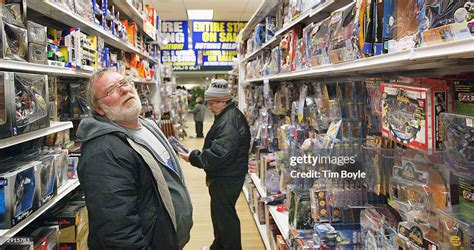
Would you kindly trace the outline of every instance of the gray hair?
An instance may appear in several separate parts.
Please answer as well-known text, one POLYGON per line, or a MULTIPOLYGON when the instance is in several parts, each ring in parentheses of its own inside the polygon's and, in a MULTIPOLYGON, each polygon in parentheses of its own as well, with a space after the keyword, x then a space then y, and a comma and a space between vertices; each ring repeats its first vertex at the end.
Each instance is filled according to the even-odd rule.
POLYGON ((92 86, 96 81, 106 73, 109 72, 115 72, 110 68, 103 68, 94 72, 89 79, 89 81, 87 86, 86 95, 87 101, 92 111, 93 111, 97 108, 99 108, 99 104, 97 99, 95 96, 95 90, 92 86))

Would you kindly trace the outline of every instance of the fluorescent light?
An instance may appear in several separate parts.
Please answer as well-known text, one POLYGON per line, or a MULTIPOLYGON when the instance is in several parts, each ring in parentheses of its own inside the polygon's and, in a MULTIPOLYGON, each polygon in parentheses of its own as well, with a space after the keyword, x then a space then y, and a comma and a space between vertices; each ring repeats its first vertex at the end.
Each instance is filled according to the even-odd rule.
POLYGON ((213 10, 190 10, 188 9, 187 11, 188 19, 195 20, 212 20, 213 18, 213 10))

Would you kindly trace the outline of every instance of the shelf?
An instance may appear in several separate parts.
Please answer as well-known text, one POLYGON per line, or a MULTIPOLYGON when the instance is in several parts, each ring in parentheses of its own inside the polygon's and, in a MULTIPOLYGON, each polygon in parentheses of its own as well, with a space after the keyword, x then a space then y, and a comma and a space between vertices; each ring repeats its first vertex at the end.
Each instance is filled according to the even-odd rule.
POLYGON ((342 76, 347 75, 352 76, 360 74, 383 73, 407 71, 441 68, 445 66, 456 67, 461 69, 462 64, 458 63, 458 60, 470 59, 474 58, 474 38, 436 45, 377 56, 336 64, 325 65, 299 71, 279 74, 255 79, 247 80, 244 82, 261 82, 267 80, 272 81, 279 81, 293 79, 299 79, 314 78, 330 76, 342 76))
MULTIPOLYGON (((260 225, 257 214, 250 211, 251 212, 255 222, 257 228, 260 233, 261 237, 266 249, 268 250, 272 249, 271 248, 268 235, 266 230, 266 226, 264 225, 260 225)), ((244 185, 242 190, 246 199, 248 205, 250 206, 249 201, 249 192, 245 186, 244 185)))
POLYGON ((11 146, 25 142, 48 135, 54 133, 62 131, 73 127, 73 126, 72 122, 68 121, 66 122, 51 122, 51 123, 50 127, 31 132, 7 138, 0 140, 0 149, 6 148, 11 146))
POLYGON ((276 45, 278 40, 279 42, 279 37, 283 34, 287 32, 295 25, 299 23, 308 18, 318 17, 317 20, 322 20, 330 15, 330 13, 336 10, 348 5, 352 0, 328 0, 320 5, 308 10, 297 18, 287 24, 275 33, 273 38, 271 40, 264 44, 258 49, 247 56, 241 61, 245 62, 251 60, 258 54, 265 49, 270 49, 276 45))
POLYGON ((145 84, 156 85, 156 81, 143 79, 133 79, 132 81, 135 83, 145 84))
POLYGON ((262 47, 253 52, 249 55, 245 57, 242 61, 245 63, 245 62, 253 59, 261 52, 266 49, 268 49, 275 46, 279 40, 276 35, 271 40, 261 46, 262 47))
POLYGON ((237 42, 240 42, 249 37, 250 35, 253 31, 255 26, 259 23, 277 6, 278 2, 278 0, 263 0, 260 5, 257 9, 256 11, 247 23, 245 27, 241 31, 238 35, 236 39, 237 42))
POLYGON ((138 28, 151 39, 154 41, 156 40, 156 32, 154 35, 146 32, 145 26, 146 26, 145 22, 144 14, 140 13, 130 2, 129 0, 111 0, 110 4, 115 6, 115 10, 120 12, 121 18, 125 16, 137 24, 138 28))
POLYGON ((277 206, 268 206, 270 212, 282 235, 286 242, 289 238, 289 229, 290 231, 289 222, 289 213, 288 211, 280 212, 277 211, 277 206))
POLYGON ((0 246, 4 243, 9 239, 14 236, 24 228, 36 219, 54 205, 80 185, 79 180, 77 179, 72 179, 58 189, 58 194, 40 208, 33 213, 24 220, 10 229, 4 230, 0 230, 0 246))
MULTIPOLYGON (((286 241, 288 240, 289 230, 289 215, 288 211, 282 212, 278 212, 277 210, 277 206, 268 206, 270 213, 272 216, 277 225, 285 240, 286 241)), ((266 194, 263 189, 260 178, 254 173, 249 173, 249 174, 259 193, 261 197, 266 197, 266 194)))
POLYGON ((152 62, 158 65, 158 60, 144 54, 140 50, 112 35, 111 32, 105 30, 100 26, 90 23, 77 14, 65 9, 59 5, 48 0, 39 1, 37 0, 28 0, 27 3, 29 7, 42 14, 57 21, 61 22, 71 27, 79 28, 83 32, 89 35, 99 36, 104 39, 105 43, 111 46, 124 51, 138 54, 142 58, 152 62))
POLYGON ((39 73, 51 75, 75 77, 86 78, 90 77, 91 73, 90 71, 81 70, 77 70, 69 68, 62 67, 37 64, 26 62, 15 61, 9 60, 0 59, 0 70, 7 70, 22 71, 32 73, 39 73))
POLYGON ((254 173, 249 173, 250 176, 257 189, 257 190, 262 198, 264 198, 266 197, 266 193, 263 188, 260 178, 254 173))

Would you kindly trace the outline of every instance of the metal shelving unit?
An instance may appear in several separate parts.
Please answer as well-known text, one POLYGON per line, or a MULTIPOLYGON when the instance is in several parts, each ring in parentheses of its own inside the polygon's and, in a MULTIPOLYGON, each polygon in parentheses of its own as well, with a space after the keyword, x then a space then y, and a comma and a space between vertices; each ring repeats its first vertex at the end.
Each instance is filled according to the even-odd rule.
POLYGON ((0 140, 0 149, 6 148, 11 146, 25 142, 45 136, 51 134, 65 130, 73 127, 73 126, 72 122, 68 121, 66 122, 51 122, 51 123, 50 127, 31 132, 7 138, 0 140))
POLYGON ((159 63, 157 59, 143 53, 137 48, 123 41, 112 35, 112 33, 103 29, 101 26, 94 24, 88 22, 82 17, 63 8, 59 5, 55 3, 48 0, 39 1, 35 0, 28 0, 28 5, 29 7, 50 18, 63 23, 69 26, 78 28, 82 31, 90 35, 94 35, 99 36, 103 38, 105 43, 111 46, 126 52, 135 53, 139 55, 140 57, 156 64, 159 63))

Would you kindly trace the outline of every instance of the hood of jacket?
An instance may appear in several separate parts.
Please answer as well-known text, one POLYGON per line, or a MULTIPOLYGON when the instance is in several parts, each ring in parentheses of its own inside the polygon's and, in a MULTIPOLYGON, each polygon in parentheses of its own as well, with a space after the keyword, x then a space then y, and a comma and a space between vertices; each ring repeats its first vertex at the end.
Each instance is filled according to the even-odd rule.
POLYGON ((83 119, 79 125, 77 133, 77 137, 80 142, 88 141, 106 134, 117 132, 120 132, 126 134, 128 133, 127 130, 107 119, 98 115, 94 115, 93 117, 83 119))

